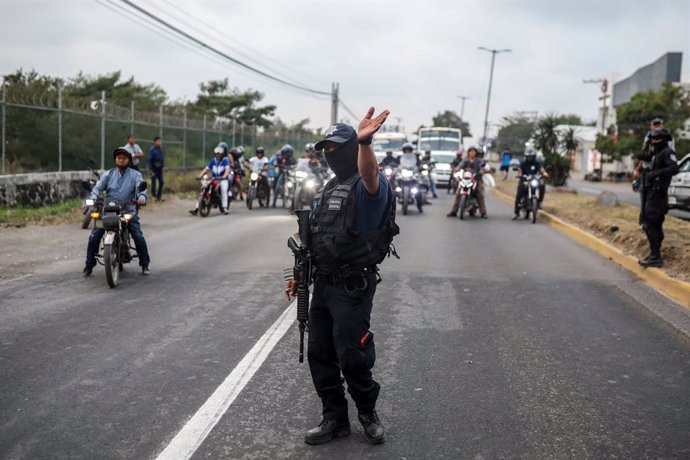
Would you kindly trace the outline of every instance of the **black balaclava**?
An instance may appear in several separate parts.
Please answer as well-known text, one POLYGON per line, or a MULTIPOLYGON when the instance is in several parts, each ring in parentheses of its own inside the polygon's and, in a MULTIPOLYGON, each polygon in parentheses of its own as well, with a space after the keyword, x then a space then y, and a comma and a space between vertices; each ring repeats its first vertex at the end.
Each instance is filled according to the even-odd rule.
POLYGON ((325 157, 328 164, 335 174, 338 179, 344 180, 350 177, 354 174, 358 172, 358 153, 359 149, 356 132, 350 139, 343 143, 335 150, 325 153, 325 157))

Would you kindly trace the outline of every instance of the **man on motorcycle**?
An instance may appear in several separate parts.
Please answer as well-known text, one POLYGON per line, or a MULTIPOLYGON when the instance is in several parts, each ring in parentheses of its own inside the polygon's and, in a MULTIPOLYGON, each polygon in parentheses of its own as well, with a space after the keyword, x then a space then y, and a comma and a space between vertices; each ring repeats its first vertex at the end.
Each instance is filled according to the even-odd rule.
MULTIPOLYGON (((133 216, 129 223, 129 231, 135 243, 142 275, 148 275, 150 260, 146 242, 140 226, 139 219, 134 201, 141 206, 146 205, 146 192, 138 192, 139 184, 143 182, 142 174, 129 166, 132 161, 132 155, 126 150, 118 147, 113 153, 116 167, 103 174, 92 190, 89 198, 95 200, 102 191, 106 193, 105 203, 114 202, 122 207, 122 209, 133 216)), ((101 227, 93 229, 90 235, 87 247, 86 261, 83 273, 85 277, 91 276, 93 269, 97 263, 96 257, 105 229, 101 227)))
POLYGON ((293 156, 294 150, 292 146, 286 143, 280 150, 280 157, 276 158, 275 166, 278 171, 274 184, 274 190, 273 203, 272 207, 276 207, 277 196, 280 192, 285 176, 285 169, 297 164, 293 156))
POLYGON ((252 171, 260 175, 261 175, 262 171, 267 170, 269 161, 265 156, 265 148, 260 146, 256 148, 256 154, 254 157, 250 158, 248 162, 252 171))
MULTIPOLYGON (((475 192, 480 211, 481 218, 487 219, 487 214, 484 195, 484 190, 482 173, 484 165, 483 159, 479 158, 477 148, 474 147, 470 147, 467 152, 467 159, 459 163, 457 167, 458 170, 465 170, 473 172, 475 174, 476 186, 475 192)), ((456 194, 453 206, 447 217, 456 217, 459 207, 461 195, 460 187, 456 194)))
MULTIPOLYGON (((525 153, 525 160, 522 161, 519 168, 516 173, 516 177, 519 181, 514 208, 514 214, 513 221, 519 218, 520 202, 527 193, 527 189, 525 183, 520 179, 524 175, 533 175, 539 172, 543 177, 548 178, 549 176, 541 163, 537 160, 536 156, 537 152, 533 147, 529 147, 525 153)), ((545 195, 545 186, 542 180, 539 186, 539 194, 538 199, 540 208, 545 195)))
POLYGON ((436 183, 434 175, 432 173, 435 163, 431 157, 431 151, 427 150, 424 154, 420 161, 422 165, 428 165, 430 187, 432 194, 433 198, 438 198, 436 190, 436 183))
MULTIPOLYGON (((214 150, 214 158, 211 159, 209 163, 200 173, 197 177, 199 180, 206 172, 211 172, 212 177, 220 180, 221 198, 222 212, 225 216, 229 213, 228 208, 228 190, 229 186, 228 179, 231 170, 229 160, 223 156, 224 152, 222 147, 216 147, 214 150)), ((199 203, 197 202, 195 209, 188 211, 193 215, 197 215, 199 203)))
POLYGON ((398 159, 393 156, 393 151, 388 151, 387 150, 386 155, 383 159, 379 164, 380 167, 384 168, 388 166, 394 168, 394 167, 398 167, 400 163, 398 159))

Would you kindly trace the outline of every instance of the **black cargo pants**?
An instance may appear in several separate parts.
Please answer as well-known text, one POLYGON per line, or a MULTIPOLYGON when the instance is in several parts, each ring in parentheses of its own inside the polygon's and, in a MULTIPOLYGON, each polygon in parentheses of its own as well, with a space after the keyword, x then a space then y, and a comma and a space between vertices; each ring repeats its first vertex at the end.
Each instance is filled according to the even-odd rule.
POLYGON ((351 396, 360 412, 369 412, 375 409, 380 386, 373 378, 371 371, 375 361, 375 350, 373 334, 370 330, 370 318, 377 281, 377 274, 371 271, 353 275, 343 280, 335 281, 326 276, 317 275, 314 282, 314 288, 309 317, 308 360, 314 385, 323 405, 323 418, 330 420, 346 420, 348 416, 348 406, 344 395, 343 376, 351 396))
POLYGON ((666 190, 656 190, 653 189, 645 191, 645 201, 642 219, 642 224, 650 245, 651 256, 661 258, 661 245, 664 238, 663 225, 668 206, 668 196, 666 190))

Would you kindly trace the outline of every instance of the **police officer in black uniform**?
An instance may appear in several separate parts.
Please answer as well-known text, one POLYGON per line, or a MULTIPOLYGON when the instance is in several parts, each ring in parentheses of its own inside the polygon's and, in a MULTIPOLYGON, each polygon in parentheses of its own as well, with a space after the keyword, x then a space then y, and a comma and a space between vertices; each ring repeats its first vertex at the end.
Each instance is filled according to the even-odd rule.
MULTIPOLYGON (((386 178, 380 171, 371 144, 373 134, 379 130, 389 114, 387 110, 375 117, 373 106, 360 123, 358 133, 349 125, 339 123, 331 126, 316 145, 316 151, 324 149, 326 160, 336 176, 317 192, 312 208, 312 248, 314 268, 313 294, 309 314, 308 360, 315 389, 322 402, 322 421, 319 426, 306 432, 305 443, 320 444, 351 433, 343 381, 347 382, 347 389, 358 410, 358 419, 363 426, 366 439, 373 444, 384 443, 384 429, 375 410, 380 386, 373 378, 371 370, 375 360, 374 335, 370 328, 370 318, 378 277, 377 265, 389 254, 392 238, 399 231, 394 221, 395 202, 386 178)), ((289 297, 296 294, 297 283, 289 280, 285 291, 289 297)))
POLYGON ((668 129, 663 128, 653 130, 650 134, 650 140, 652 148, 649 170, 644 174, 644 182, 643 186, 645 199, 642 218, 642 225, 650 245, 650 255, 637 262, 644 267, 660 267, 664 265, 661 256, 661 245, 664 238, 663 225, 668 208, 668 189, 672 176, 678 173, 678 165, 675 151, 668 146, 672 138, 668 129))

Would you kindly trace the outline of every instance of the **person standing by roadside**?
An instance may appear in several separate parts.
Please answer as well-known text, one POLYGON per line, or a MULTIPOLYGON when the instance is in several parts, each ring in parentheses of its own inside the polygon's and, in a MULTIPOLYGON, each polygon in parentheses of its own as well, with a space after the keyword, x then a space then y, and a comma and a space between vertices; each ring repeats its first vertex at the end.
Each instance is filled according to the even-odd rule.
POLYGON ((132 164, 129 166, 138 171, 139 171, 139 164, 144 155, 143 151, 140 146, 136 143, 136 139, 134 135, 130 134, 127 138, 127 142, 122 148, 128 151, 132 156, 132 164))
POLYGON ((149 151, 148 162, 148 168, 151 175, 152 181, 151 187, 153 196, 155 201, 162 201, 162 192, 164 184, 163 174, 165 165, 164 160, 164 155, 162 145, 162 139, 157 135, 153 140, 153 145, 149 151))
MULTIPOLYGON (((371 144, 373 134, 379 130, 389 114, 387 110, 375 117, 372 106, 360 123, 358 131, 343 122, 332 125, 316 145, 316 150, 324 149, 326 160, 336 176, 317 192, 312 209, 311 235, 314 270, 314 287, 309 314, 308 361, 315 389, 322 402, 322 420, 319 426, 308 431, 305 437, 306 444, 321 444, 351 433, 343 382, 347 381, 347 389, 358 409, 358 418, 364 429, 364 436, 371 444, 382 444, 385 438, 384 428, 375 410, 380 386, 373 378, 371 370, 375 361, 374 335, 369 328, 374 296, 379 279, 377 266, 391 251, 392 238, 400 231, 394 221, 395 201, 385 176, 379 169, 371 144)), ((290 280, 284 290, 289 299, 297 293, 297 281, 290 280)))
POLYGON ((507 180, 508 178, 510 166, 510 162, 512 158, 512 154, 507 146, 501 154, 501 162, 500 171, 504 172, 503 180, 507 180))
POLYGON ((671 133, 666 129, 654 129, 650 134, 650 141, 653 156, 651 157, 649 170, 644 174, 644 181, 642 185, 644 192, 645 200, 642 218, 642 225, 650 245, 650 255, 637 261, 642 267, 662 267, 661 246, 664 238, 663 225, 668 208, 668 189, 672 176, 678 173, 678 166, 676 153, 669 145, 672 139, 671 133))
MULTIPOLYGON (((650 121, 649 130, 644 139, 641 153, 638 157, 638 162, 633 171, 633 189, 638 191, 640 195, 640 210, 638 222, 641 226, 643 222, 644 209, 646 201, 646 193, 644 185, 645 181, 645 174, 651 169, 651 159, 654 154, 653 146, 651 140, 651 135, 654 130, 664 128, 664 120, 658 117, 656 117, 650 121)), ((671 136, 668 146, 674 150, 674 142, 671 136)))

